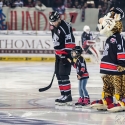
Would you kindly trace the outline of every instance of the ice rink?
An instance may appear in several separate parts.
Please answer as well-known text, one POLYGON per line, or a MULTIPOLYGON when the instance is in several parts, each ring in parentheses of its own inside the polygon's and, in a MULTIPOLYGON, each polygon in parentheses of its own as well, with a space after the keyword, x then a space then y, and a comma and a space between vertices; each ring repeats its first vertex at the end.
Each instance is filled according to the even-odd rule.
MULTIPOLYGON (((0 62, 0 125, 125 125, 125 112, 115 113, 109 113, 105 111, 97 111, 88 107, 78 108, 73 107, 75 106, 54 106, 54 100, 61 95, 59 92, 56 77, 52 86, 48 91, 42 92, 38 92, 38 89, 49 85, 54 71, 54 63, 26 62, 0 62)), ((102 85, 103 85, 99 72, 99 64, 86 63, 87 65, 90 76, 87 86, 88 91, 90 95, 91 101, 101 98, 102 85)), ((70 77, 71 79, 73 102, 74 103, 76 102, 79 96, 78 93, 78 82, 76 76, 76 71, 72 67, 72 72, 70 77)))

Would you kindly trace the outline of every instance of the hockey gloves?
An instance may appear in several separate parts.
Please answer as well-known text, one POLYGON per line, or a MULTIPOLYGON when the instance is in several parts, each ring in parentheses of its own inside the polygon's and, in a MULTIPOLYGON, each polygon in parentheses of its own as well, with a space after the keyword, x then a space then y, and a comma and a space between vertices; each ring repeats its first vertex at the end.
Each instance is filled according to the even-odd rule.
POLYGON ((70 64, 68 63, 70 62, 66 59, 69 58, 71 61, 72 59, 73 58, 69 55, 64 55, 63 53, 60 57, 63 64, 64 65, 70 64))

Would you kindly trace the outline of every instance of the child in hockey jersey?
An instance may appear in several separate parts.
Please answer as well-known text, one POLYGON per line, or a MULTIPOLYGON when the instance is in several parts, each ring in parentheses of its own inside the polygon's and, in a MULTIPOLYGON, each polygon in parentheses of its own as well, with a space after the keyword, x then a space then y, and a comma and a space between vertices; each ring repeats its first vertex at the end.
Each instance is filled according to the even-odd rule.
POLYGON ((81 55, 83 50, 82 49, 80 46, 76 46, 71 52, 72 57, 77 60, 75 61, 77 62, 71 61, 69 58, 68 61, 74 66, 72 67, 76 68, 77 73, 77 77, 79 81, 79 94, 80 96, 77 103, 75 103, 75 105, 76 107, 83 106, 90 104, 90 99, 88 93, 88 91, 86 89, 87 79, 88 81, 89 75, 87 71, 86 63, 84 59, 81 55))

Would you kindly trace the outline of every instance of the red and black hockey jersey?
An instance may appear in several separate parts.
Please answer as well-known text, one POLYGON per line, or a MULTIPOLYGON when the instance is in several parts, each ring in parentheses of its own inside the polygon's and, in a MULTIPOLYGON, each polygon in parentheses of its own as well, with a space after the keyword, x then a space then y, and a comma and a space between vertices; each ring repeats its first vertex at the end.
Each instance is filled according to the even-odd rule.
POLYGON ((62 20, 61 21, 61 22, 57 28, 55 26, 53 30, 51 30, 52 32, 52 38, 54 45, 55 53, 56 55, 67 54, 71 52, 72 48, 76 47, 75 46, 75 39, 73 34, 72 29, 70 24, 62 20))
POLYGON ((118 72, 117 67, 118 65, 121 66, 125 67, 125 41, 122 35, 119 34, 121 33, 117 33, 109 37, 106 41, 104 50, 103 54, 103 58, 101 60, 100 69, 100 73, 107 74, 116 75, 125 74, 124 70, 123 72, 118 72))
POLYGON ((74 62, 70 63, 72 64, 75 69, 76 67, 77 74, 82 77, 81 79, 89 78, 89 75, 87 70, 86 63, 83 57, 81 56, 77 59, 76 63, 74 62))
POLYGON ((82 46, 86 40, 93 40, 93 36, 92 33, 87 34, 86 32, 83 32, 81 36, 82 46))

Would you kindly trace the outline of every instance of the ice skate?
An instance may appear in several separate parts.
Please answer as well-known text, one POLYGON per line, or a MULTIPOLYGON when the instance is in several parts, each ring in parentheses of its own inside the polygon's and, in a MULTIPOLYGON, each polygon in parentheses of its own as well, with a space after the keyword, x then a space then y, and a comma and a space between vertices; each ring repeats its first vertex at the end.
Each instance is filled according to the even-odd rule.
POLYGON ((90 105, 90 98, 89 97, 85 97, 83 102, 82 106, 85 106, 90 105))
POLYGON ((59 105, 57 104, 61 101, 60 100, 64 98, 64 95, 62 95, 62 96, 56 99, 55 101, 55 105, 59 105))
POLYGON ((70 95, 66 96, 59 101, 58 103, 60 106, 67 105, 69 106, 72 105, 72 97, 73 96, 70 95))
POLYGON ((79 98, 77 103, 75 103, 75 107, 77 108, 81 108, 83 104, 84 100, 84 98, 80 98, 82 97, 79 98))

